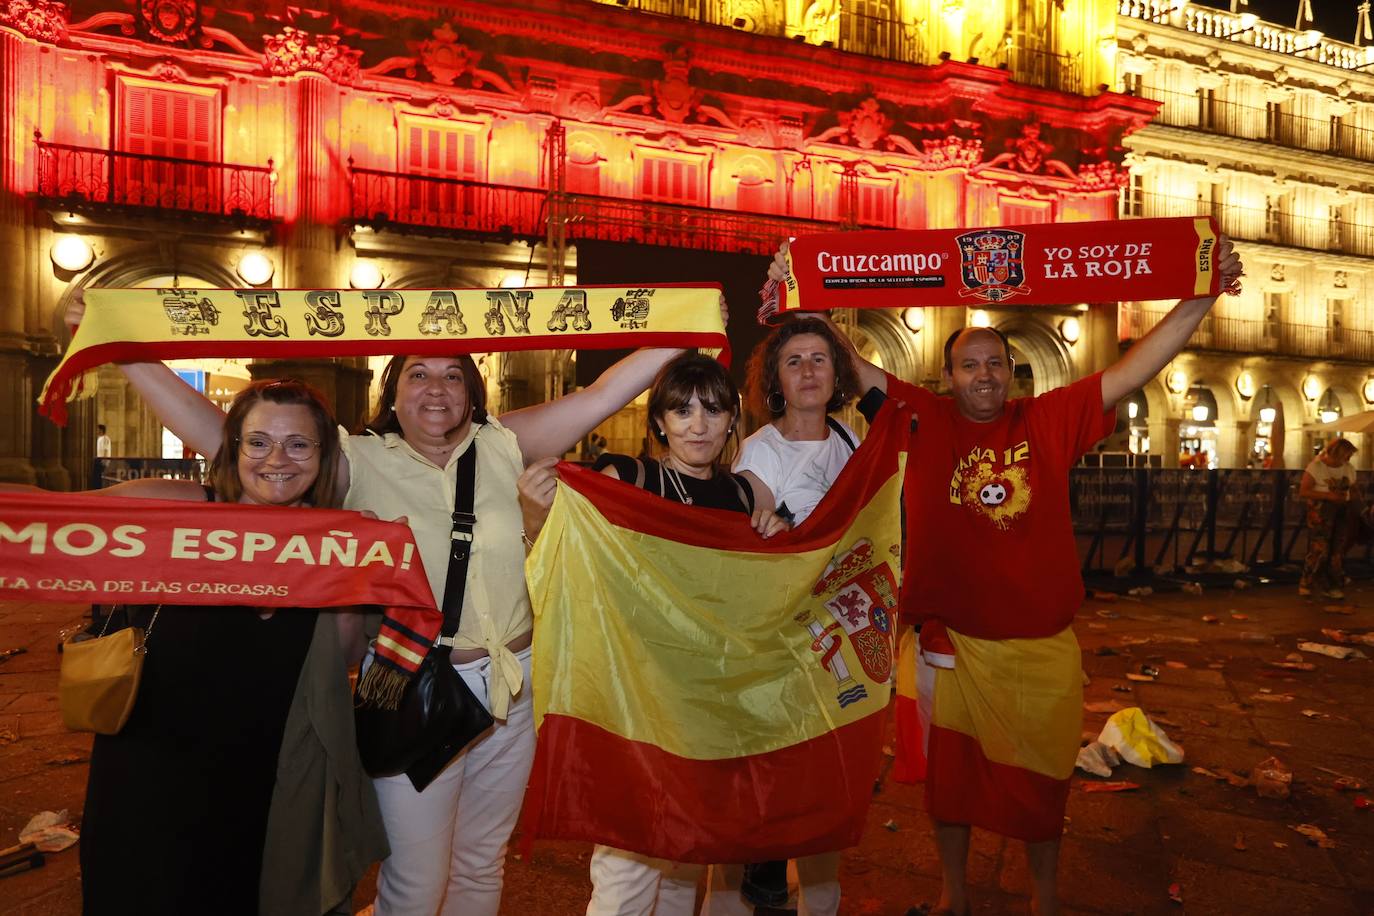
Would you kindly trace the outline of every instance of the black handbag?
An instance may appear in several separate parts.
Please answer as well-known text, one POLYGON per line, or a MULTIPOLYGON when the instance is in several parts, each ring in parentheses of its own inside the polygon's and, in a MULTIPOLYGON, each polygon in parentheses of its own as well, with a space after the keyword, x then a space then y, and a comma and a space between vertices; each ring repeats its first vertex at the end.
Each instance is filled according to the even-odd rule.
POLYGON ((362 704, 355 696, 355 724, 359 751, 366 772, 375 777, 405 773, 417 791, 422 791, 471 742, 494 725, 494 719, 451 664, 449 642, 459 628, 475 522, 474 508, 477 438, 458 461, 450 555, 445 586, 441 640, 429 650, 417 673, 410 679, 395 710, 378 709, 373 703, 362 704))

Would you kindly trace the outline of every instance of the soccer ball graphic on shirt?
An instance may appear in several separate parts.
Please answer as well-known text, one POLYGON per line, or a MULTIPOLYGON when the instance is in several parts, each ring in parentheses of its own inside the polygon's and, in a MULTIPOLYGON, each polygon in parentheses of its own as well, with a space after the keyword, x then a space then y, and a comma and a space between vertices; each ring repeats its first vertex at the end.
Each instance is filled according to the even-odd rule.
POLYGON ((959 491, 961 504, 981 515, 1001 530, 1007 530, 1013 521, 1030 509, 1031 491, 1026 468, 1018 465, 996 468, 989 462, 980 462, 960 473, 959 491))
POLYGON ((1007 488, 1003 483, 995 482, 984 485, 979 492, 979 498, 983 505, 988 506, 1000 506, 1007 498, 1007 488))

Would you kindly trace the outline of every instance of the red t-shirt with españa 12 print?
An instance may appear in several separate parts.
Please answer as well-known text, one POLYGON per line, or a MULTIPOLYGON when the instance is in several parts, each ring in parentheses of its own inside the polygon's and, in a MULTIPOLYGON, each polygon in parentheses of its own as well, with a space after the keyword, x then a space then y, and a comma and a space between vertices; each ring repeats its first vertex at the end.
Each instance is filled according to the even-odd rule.
POLYGON ((1035 397, 1009 400, 998 420, 980 424, 961 415, 953 399, 888 376, 888 396, 913 405, 918 416, 904 483, 907 541, 900 610, 907 620, 939 619, 961 634, 986 639, 1047 637, 1069 626, 1084 596, 1069 507, 1069 471, 1085 451, 1115 428, 1115 410, 1103 410, 1100 373, 1035 397))

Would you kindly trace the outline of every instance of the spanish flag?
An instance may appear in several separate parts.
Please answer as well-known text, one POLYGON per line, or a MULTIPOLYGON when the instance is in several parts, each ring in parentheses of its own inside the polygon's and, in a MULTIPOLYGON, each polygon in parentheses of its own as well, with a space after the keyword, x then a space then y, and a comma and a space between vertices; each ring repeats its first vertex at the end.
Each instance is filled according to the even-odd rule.
POLYGON ((935 669, 926 782, 926 808, 936 821, 977 826, 1026 842, 1052 841, 1061 835, 1070 779, 1080 743, 1082 720, 1081 653, 1071 627, 1051 637, 998 640, 978 639, 947 630, 957 652, 954 669, 935 669))
POLYGON ((680 505, 602 475, 561 465, 562 482, 550 516, 526 565, 535 618, 533 675, 538 744, 525 811, 525 836, 585 840, 683 863, 743 863, 836 850, 858 843, 879 765, 893 663, 893 620, 900 565, 899 495, 911 414, 890 400, 835 484, 802 529, 762 541, 741 514, 680 505))

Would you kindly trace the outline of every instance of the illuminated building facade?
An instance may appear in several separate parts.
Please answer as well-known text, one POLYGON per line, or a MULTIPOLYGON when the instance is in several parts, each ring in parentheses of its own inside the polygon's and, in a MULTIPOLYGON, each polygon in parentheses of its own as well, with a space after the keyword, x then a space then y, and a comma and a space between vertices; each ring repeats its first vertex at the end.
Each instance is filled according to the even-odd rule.
MULTIPOLYGON (((764 259, 787 235, 852 227, 948 227, 1115 218, 1126 179, 1126 138, 1146 124, 1157 105, 1115 91, 1117 8, 1105 0, 859 0, 625 0, 536 0, 321 4, 319 9, 261 0, 206 6, 191 0, 1 0, 3 190, 0 194, 0 362, 10 383, 0 396, 0 477, 58 487, 79 484, 93 452, 96 422, 107 425, 117 455, 158 455, 174 447, 114 370, 102 370, 98 398, 77 404, 65 431, 34 415, 34 396, 67 338, 60 321, 75 290, 99 286, 445 287, 587 282, 597 244, 597 277, 615 276, 614 245, 635 243, 637 251, 756 257, 749 270, 761 282, 764 259)), ((968 320, 992 322, 1013 334, 1028 390, 1043 390, 1106 364, 1118 350, 1117 305, 1066 303, 1061 308, 868 312, 849 319, 864 350, 906 378, 936 379, 944 334, 968 320)), ((346 423, 367 411, 370 370, 367 359, 260 365, 208 360, 178 367, 215 398, 227 399, 250 374, 299 373, 325 388, 346 423)), ((548 397, 576 382, 572 353, 492 356, 482 361, 494 405, 505 410, 548 397)), ((612 449, 637 446, 632 412, 623 429, 609 427, 612 449)), ((732 298, 736 321, 746 323, 757 303, 732 298)))
MULTIPOLYGON (((1264 23, 1250 13, 1230 13, 1189 3, 1123 0, 1118 21, 1118 89, 1160 104, 1150 124, 1127 139, 1130 181, 1122 193, 1122 217, 1209 214, 1236 240, 1247 267, 1242 296, 1222 298, 1191 340, 1188 350, 1135 400, 1137 443, 1145 434, 1167 466, 1189 445, 1208 449, 1219 467, 1259 466, 1268 452, 1277 466, 1304 467, 1323 436, 1312 424, 1374 407, 1374 59, 1367 1, 1359 9, 1358 45, 1334 41, 1317 32, 1264 23)), ((1118 330, 1123 341, 1134 339, 1156 323, 1168 303, 1124 303, 1118 330)), ((1358 467, 1372 467, 1368 437, 1356 437, 1358 467)))

